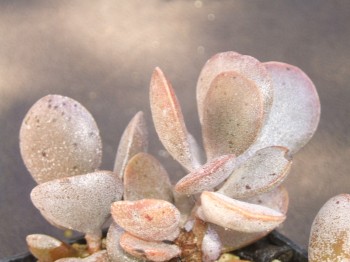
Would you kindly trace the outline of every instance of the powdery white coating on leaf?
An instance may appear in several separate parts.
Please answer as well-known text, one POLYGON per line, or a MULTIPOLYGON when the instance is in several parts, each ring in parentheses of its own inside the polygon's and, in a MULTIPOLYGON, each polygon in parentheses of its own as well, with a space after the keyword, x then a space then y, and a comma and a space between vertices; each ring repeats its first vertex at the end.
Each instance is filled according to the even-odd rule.
POLYGON ((274 146, 265 148, 258 151, 241 166, 233 172, 229 178, 217 192, 232 198, 239 199, 256 196, 257 195, 271 190, 281 184, 287 176, 291 168, 292 160, 288 154, 288 149, 283 147, 274 146))
POLYGON ((221 155, 232 154, 240 155, 251 146, 258 136, 264 120, 264 110, 263 97, 260 89, 255 84, 255 83, 237 72, 231 71, 222 73, 215 77, 210 85, 203 103, 203 115, 202 124, 203 140, 208 159, 211 159, 221 155))
POLYGON ((350 194, 342 194, 329 199, 318 213, 312 225, 309 242, 309 262, 323 261, 328 262, 341 262, 350 260, 350 223, 349 219, 350 201, 350 194))
POLYGON ((205 161, 206 158, 204 150, 201 148, 194 136, 190 133, 188 133, 188 139, 190 147, 191 153, 193 160, 193 165, 194 169, 198 169, 205 161))
POLYGON ((202 244, 203 262, 207 262, 216 261, 219 257, 221 253, 222 248, 220 239, 218 235, 214 229, 209 226, 208 227, 207 232, 206 232, 202 241, 202 244))
POLYGON ((55 261, 58 262, 109 262, 108 256, 106 250, 102 250, 97 252, 87 257, 83 258, 63 258, 55 261))
POLYGON ((134 262, 143 261, 143 259, 139 259, 126 253, 121 247, 120 244, 120 237, 125 231, 115 223, 112 223, 110 227, 109 228, 106 239, 106 248, 110 261, 114 261, 119 262, 119 261, 128 262, 134 262))
POLYGON ((188 134, 178 100, 170 83, 165 77, 162 71, 158 68, 156 68, 153 73, 150 85, 150 102, 152 115, 155 128, 160 140, 169 153, 181 164, 188 170, 193 170, 194 166, 189 141, 188 134))
POLYGON ((132 157, 125 168, 124 179, 124 200, 128 200, 153 199, 161 199, 165 200, 169 202, 173 202, 172 188, 168 174, 165 169, 158 160, 149 154, 145 153, 139 153, 132 157))
POLYGON ((180 248, 176 245, 159 242, 155 242, 147 241, 140 239, 126 232, 120 237, 120 244, 123 249, 128 253, 132 255, 141 259, 147 259, 147 261, 167 261, 175 257, 180 256, 181 252, 180 248))
POLYGON ((136 201, 119 201, 112 204, 111 209, 112 216, 115 222, 125 230, 140 238, 151 241, 174 240, 177 236, 179 232, 180 213, 174 205, 166 201, 157 199, 144 199, 136 201))
POLYGON ((244 199, 244 201, 250 203, 265 206, 278 211, 285 215, 287 214, 289 203, 289 197, 287 189, 283 186, 280 186, 270 191, 250 198, 244 199))
POLYGON ((201 71, 197 84, 197 100, 200 122, 203 123, 204 101, 207 95, 208 90, 214 78, 221 73, 230 71, 234 71, 242 75, 255 83, 261 92, 263 97, 263 101, 264 115, 267 115, 272 105, 273 93, 273 86, 269 74, 264 66, 256 59, 250 56, 240 54, 235 52, 230 51, 228 52, 218 53, 208 60, 201 71))
POLYGON ((148 132, 146 123, 143 112, 140 111, 133 117, 124 131, 119 143, 119 144, 115 160, 113 172, 117 174, 121 178, 123 177, 125 168, 129 160, 135 155, 140 152, 147 152, 148 148, 148 132))
POLYGON ((45 262, 54 261, 64 257, 71 257, 77 255, 77 251, 70 246, 57 239, 47 235, 39 234, 31 234, 26 237, 26 241, 29 249, 33 256, 34 256, 39 260, 45 262))
POLYGON ((201 195, 201 208, 205 217, 206 221, 216 224, 225 228, 231 229, 243 232, 260 232, 269 231, 275 228, 284 221, 286 217, 279 212, 266 207, 239 201, 218 193, 205 191, 201 195))
POLYGON ((20 131, 20 147, 22 157, 27 168, 37 183, 41 183, 58 178, 84 174, 96 170, 99 166, 101 162, 102 153, 102 144, 98 128, 91 114, 78 102, 70 98, 58 95, 48 95, 37 101, 30 109, 24 119, 20 131))
POLYGON ((230 175, 232 171, 235 166, 235 155, 225 155, 216 158, 204 165, 199 169, 194 171, 183 178, 177 183, 175 187, 175 192, 183 194, 194 194, 199 193, 205 190, 211 190, 226 179, 230 175))
POLYGON ((221 253, 228 252, 242 248, 251 244, 262 238, 272 231, 256 232, 249 233, 245 232, 241 232, 222 227, 214 224, 210 224, 210 227, 218 234, 220 241, 222 245, 222 249, 221 253))
POLYGON ((320 117, 320 103, 316 88, 313 83, 305 73, 297 67, 288 64, 277 62, 268 62, 264 64, 271 75, 275 87, 274 100, 269 116, 257 141, 252 148, 253 151, 267 146, 276 145, 284 146, 288 148, 293 155, 306 144, 310 140, 317 128, 320 117))
POLYGON ((100 231, 102 225, 108 218, 110 214, 110 204, 121 199, 123 192, 123 186, 121 180, 115 176, 112 172, 106 171, 98 171, 93 173, 77 176, 53 180, 39 185, 34 188, 31 193, 31 199, 36 208, 38 208, 44 217, 63 227, 75 230, 84 233, 95 234, 100 231))

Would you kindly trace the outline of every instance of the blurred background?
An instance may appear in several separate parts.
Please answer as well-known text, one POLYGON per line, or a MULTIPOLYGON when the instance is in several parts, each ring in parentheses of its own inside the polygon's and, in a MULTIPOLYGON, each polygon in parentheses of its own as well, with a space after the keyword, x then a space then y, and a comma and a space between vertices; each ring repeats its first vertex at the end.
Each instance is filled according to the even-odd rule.
MULTIPOLYGON (((31 233, 46 233, 62 238, 64 234, 48 224, 30 202, 29 195, 35 183, 25 168, 19 153, 18 135, 22 119, 33 103, 47 94, 59 94, 71 97, 82 103, 95 117, 103 139, 103 169, 112 169, 118 142, 125 127, 133 115, 140 110, 144 111, 151 128, 151 119, 148 98, 148 89, 151 75, 155 66, 161 67, 174 86, 185 116, 189 131, 199 138, 201 134, 197 116, 195 97, 195 88, 198 75, 206 60, 216 53, 231 50, 253 56, 262 61, 276 60, 293 64, 303 69, 315 83, 321 100, 322 112, 319 128, 312 141, 295 156, 291 173, 285 183, 290 193, 290 208, 288 218, 280 231, 303 247, 307 246, 309 230, 313 219, 319 209, 327 199, 337 194, 350 192, 350 120, 350 73, 350 2, 338 0, 293 0, 287 1, 269 0, 261 1, 245 0, 219 1, 189 0, 185 1, 155 0, 143 1, 139 0, 119 1, 106 0, 94 1, 64 1, 2 0, 0 6, 0 258, 6 257, 26 251, 25 236, 31 233)), ((165 155, 153 129, 150 128, 151 150, 160 160, 165 160, 170 174, 181 172, 179 167, 165 155)))

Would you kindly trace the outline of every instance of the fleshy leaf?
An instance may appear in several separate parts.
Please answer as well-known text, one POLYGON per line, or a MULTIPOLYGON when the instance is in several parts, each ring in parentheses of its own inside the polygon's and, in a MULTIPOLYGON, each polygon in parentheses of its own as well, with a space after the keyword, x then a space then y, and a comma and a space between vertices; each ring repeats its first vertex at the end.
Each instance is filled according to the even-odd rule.
POLYGON ((265 148, 258 151, 241 166, 238 169, 234 170, 232 174, 229 178, 217 192, 232 198, 239 199, 250 197, 266 192, 281 184, 288 174, 292 163, 292 159, 288 154, 288 148, 274 146, 265 148))
POLYGON ((179 233, 180 212, 176 208, 176 207, 167 201, 156 199, 144 199, 136 201, 119 201, 112 204, 111 209, 112 216, 115 222, 125 230, 137 237, 150 241, 174 240, 179 233))
POLYGON ((131 256, 124 251, 120 245, 120 238, 121 236, 125 231, 115 223, 112 223, 108 231, 106 241, 106 247, 108 255, 110 261, 134 262, 143 261, 143 259, 139 259, 133 256, 131 256))
POLYGON ((128 253, 140 259, 147 259, 147 261, 167 261, 175 257, 177 257, 182 253, 178 246, 161 242, 154 242, 143 240, 132 235, 126 232, 121 235, 120 242, 121 247, 128 253))
POLYGON ((241 232, 234 230, 222 227, 215 224, 210 224, 210 225, 217 233, 222 244, 222 253, 225 252, 230 252, 249 245, 250 244, 262 238, 267 235, 270 231, 254 232, 241 232))
POLYGON ((187 194, 194 194, 199 193, 206 190, 211 190, 225 180, 231 173, 235 165, 235 155, 225 155, 216 158, 210 162, 206 164, 199 169, 194 171, 183 178, 176 184, 175 189, 176 193, 187 194))
POLYGON ((258 195, 254 197, 248 198, 243 201, 250 203, 265 206, 278 211, 285 215, 287 214, 289 203, 289 195, 287 189, 283 186, 279 186, 271 191, 261 194, 258 195))
POLYGON ((113 172, 117 174, 121 178, 123 177, 125 168, 129 160, 135 155, 140 152, 146 152, 148 148, 148 132, 143 112, 140 111, 133 117, 124 131, 119 143, 115 161, 114 166, 113 172))
POLYGON ((100 231, 103 224, 108 218, 110 214, 110 204, 121 199, 123 192, 123 186, 121 180, 115 176, 112 172, 106 171, 98 171, 89 174, 53 180, 39 185, 34 188, 31 193, 31 198, 35 207, 39 209, 43 216, 54 223, 66 228, 89 234, 96 234, 100 231))
POLYGON ((71 258, 73 257, 66 258, 62 258, 58 260, 55 261, 58 262, 109 262, 108 254, 107 254, 106 250, 103 250, 96 252, 84 258, 71 258))
POLYGON ((156 68, 152 76, 150 87, 150 102, 152 115, 155 128, 160 140, 169 153, 181 164, 188 170, 193 170, 194 164, 187 131, 179 103, 171 85, 165 77, 162 71, 158 68, 156 68))
POLYGON ((25 117, 20 130, 20 147, 22 157, 27 168, 37 183, 41 183, 58 178, 84 174, 95 170, 100 166, 102 154, 102 145, 98 128, 91 114, 78 102, 70 98, 57 95, 48 95, 37 101, 30 109, 25 117))
POLYGON ((127 165, 125 169, 124 180, 124 199, 129 201, 144 199, 161 199, 165 200, 169 202, 173 202, 172 188, 167 171, 165 169, 158 160, 149 154, 145 153, 139 153, 131 158, 127 165))
POLYGON ((206 220, 207 221, 216 224, 225 228, 231 229, 243 232, 261 232, 271 230, 276 227, 284 221, 286 217, 282 213, 260 205, 251 204, 233 199, 218 193, 205 191, 201 195, 201 207, 206 220))
POLYGON ((265 147, 275 145, 285 146, 290 150, 291 154, 295 154, 300 149, 310 140, 317 128, 320 116, 320 103, 316 88, 313 83, 305 73, 297 67, 288 64, 277 62, 268 62, 264 64, 271 75, 275 87, 274 100, 269 116, 256 143, 252 147, 252 151, 265 147))
POLYGON ((223 72, 234 71, 255 83, 261 92, 263 97, 263 101, 264 115, 267 115, 272 105, 273 93, 273 86, 269 74, 263 64, 253 57, 230 51, 216 54, 206 62, 200 74, 197 84, 197 100, 200 122, 203 123, 203 112, 205 108, 204 101, 207 95, 207 93, 212 82, 215 77, 223 72))
POLYGON ((230 154, 241 155, 255 141, 259 134, 264 120, 264 110, 263 97, 260 89, 255 84, 255 83, 237 72, 232 71, 222 73, 215 77, 210 85, 203 103, 203 112, 202 127, 204 146, 209 160, 221 155, 230 154))
POLYGON ((67 244, 57 239, 47 235, 39 234, 31 234, 26 237, 27 244, 30 251, 38 260, 46 262, 52 262, 65 257, 73 257, 77 255, 77 251, 67 244))
POLYGON ((350 200, 350 194, 342 194, 329 199, 318 213, 312 225, 309 243, 309 262, 329 261, 336 262, 350 261, 350 224, 349 220, 350 200))
MULTIPOLYGON (((222 243, 223 248, 222 252, 227 252, 241 248, 247 246, 252 243, 262 238, 272 231, 270 230, 262 232, 257 232, 249 233, 232 230, 213 224, 209 225, 217 232, 222 243)), ((272 209, 280 212, 285 215, 286 215, 288 208, 289 199, 287 190, 282 186, 280 186, 271 191, 257 196, 252 198, 245 199, 244 201, 250 203, 268 207, 272 209)))

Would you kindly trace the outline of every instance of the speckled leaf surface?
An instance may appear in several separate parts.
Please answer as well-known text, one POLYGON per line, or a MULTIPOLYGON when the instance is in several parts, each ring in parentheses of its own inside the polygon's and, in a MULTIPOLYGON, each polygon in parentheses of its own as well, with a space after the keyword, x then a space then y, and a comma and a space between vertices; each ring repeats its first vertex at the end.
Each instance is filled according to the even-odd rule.
POLYGON ((132 157, 125 168, 124 181, 124 199, 127 200, 154 199, 162 199, 171 202, 173 202, 172 188, 169 177, 167 172, 160 162, 156 158, 149 154, 145 153, 139 153, 132 157))
POLYGON ((282 185, 281 185, 268 192, 264 193, 263 193, 253 197, 244 199, 244 201, 250 203, 265 206, 278 211, 285 215, 287 214, 289 203, 289 195, 287 189, 282 185))
POLYGON ((34 188, 31 193, 31 199, 36 208, 38 208, 44 217, 63 227, 86 233, 94 234, 100 230, 102 225, 110 215, 110 204, 121 199, 123 192, 123 186, 121 180, 115 176, 112 172, 106 171, 98 171, 89 174, 53 180, 39 185, 34 188))
POLYGON ((128 253, 140 259, 147 259, 147 261, 167 261, 175 257, 177 257, 182 253, 179 247, 173 244, 169 244, 161 242, 156 242, 146 241, 136 237, 126 232, 120 237, 120 244, 123 249, 128 253))
POLYGON ((188 170, 193 170, 194 166, 193 160, 188 134, 183 117, 179 102, 170 83, 165 77, 162 71, 158 68, 156 68, 152 76, 150 87, 150 102, 152 115, 155 128, 160 140, 169 153, 181 164, 188 170))
POLYGON ((124 131, 119 143, 119 144, 115 160, 113 172, 117 174, 121 178, 123 177, 125 168, 129 160, 135 155, 140 152, 147 152, 148 146, 148 132, 146 123, 143 112, 140 111, 133 117, 124 131))
POLYGON ((51 261, 55 261, 61 258, 68 257, 73 257, 77 255, 77 251, 70 246, 57 239, 47 235, 39 234, 31 234, 26 237, 27 244, 30 251, 38 260, 47 262, 51 261))
POLYGON ((235 155, 230 154, 218 157, 207 163, 197 170, 194 171, 183 178, 176 184, 175 189, 177 193, 185 194, 189 195, 199 193, 206 190, 211 190, 225 180, 231 173, 235 165, 235 155))
POLYGON ((93 171, 98 168, 101 162, 101 154, 102 146, 98 128, 91 114, 78 102, 70 98, 57 95, 48 95, 37 101, 30 109, 24 119, 20 131, 20 147, 22 157, 27 168, 37 183, 41 183, 58 178, 84 174, 93 171))
POLYGON ((281 184, 287 176, 291 168, 292 160, 288 153, 288 149, 283 147, 274 146, 262 149, 258 151, 241 166, 238 169, 234 170, 232 174, 229 178, 217 192, 221 193, 229 197, 239 199, 250 197, 269 191, 281 184))
POLYGON ((215 55, 207 61, 202 70, 198 79, 197 86, 197 101, 199 114, 201 123, 203 122, 203 112, 205 107, 204 102, 205 99, 210 86, 214 78, 218 75, 224 72, 233 71, 238 73, 250 80, 254 82, 261 92, 263 97, 263 102, 264 112, 267 116, 272 104, 273 94, 273 86, 269 74, 264 66, 256 59, 250 56, 244 55, 232 51, 228 52, 219 53, 215 55))
POLYGON ((231 229, 243 232, 260 232, 272 230, 284 221, 286 217, 281 213, 266 207, 239 201, 218 193, 205 191, 201 195, 201 207, 206 221, 216 224, 225 228, 231 229))
POLYGON ((331 262, 339 262, 350 261, 350 223, 349 219, 350 201, 350 194, 342 194, 332 198, 325 203, 318 213, 312 225, 309 242, 309 261, 312 262, 320 261, 331 262))
POLYGON ((136 262, 143 261, 143 259, 139 259, 125 252, 120 245, 120 238, 121 236, 125 231, 115 223, 112 223, 108 230, 106 241, 106 248, 110 261, 132 262, 136 262))
POLYGON ((256 143, 252 149, 253 151, 267 146, 278 145, 287 147, 293 155, 310 140, 317 128, 320 117, 320 103, 316 88, 308 76, 299 68, 288 64, 277 62, 268 62, 264 64, 271 76, 273 80, 275 90, 274 93, 274 101, 267 121, 256 143))
POLYGON ((264 120, 264 110, 263 97, 261 91, 254 82, 242 75, 233 71, 221 73, 213 79, 207 92, 205 100, 203 102, 203 115, 202 126, 203 140, 208 159, 211 159, 221 155, 232 154, 241 155, 255 141, 259 134, 264 120))
POLYGON ((140 238, 151 241, 174 240, 179 233, 180 212, 176 208, 174 205, 166 201, 157 199, 144 199, 136 201, 119 201, 112 204, 111 209, 112 216, 115 222, 125 230, 140 238))
POLYGON ((55 261, 58 262, 109 262, 109 260, 108 255, 106 250, 101 250, 87 257, 83 258, 63 258, 55 261))

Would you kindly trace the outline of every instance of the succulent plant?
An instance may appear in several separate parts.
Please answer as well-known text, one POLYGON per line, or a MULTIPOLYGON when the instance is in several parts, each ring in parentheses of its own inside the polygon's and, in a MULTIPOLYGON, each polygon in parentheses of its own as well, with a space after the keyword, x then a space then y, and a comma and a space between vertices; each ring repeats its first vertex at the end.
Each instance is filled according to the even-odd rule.
POLYGON ((312 262, 318 261, 333 262, 345 262, 350 261, 350 224, 349 220, 350 200, 350 194, 341 194, 329 199, 324 205, 318 213, 312 225, 309 243, 309 261, 312 262))
MULTIPOLYGON (((187 173, 173 186, 166 170, 156 158, 147 152, 148 134, 146 123, 142 112, 137 113, 125 130, 120 141, 113 171, 98 170, 101 158, 101 141, 96 123, 84 107, 72 99, 57 95, 49 95, 39 100, 29 111, 23 122, 20 133, 20 146, 23 159, 30 173, 38 184, 31 193, 33 203, 50 223, 60 228, 76 230, 85 234, 89 254, 95 254, 87 260, 134 261, 167 261, 180 256, 185 261, 215 261, 223 253, 245 246, 267 234, 285 220, 288 207, 288 193, 281 184, 288 174, 292 163, 292 156, 310 140, 318 125, 320 113, 319 98, 312 82, 298 67, 278 62, 262 63, 252 57, 232 52, 216 54, 203 67, 197 83, 197 97, 199 118, 202 128, 204 153, 194 137, 188 131, 174 90, 162 71, 158 67, 154 70, 150 85, 150 102, 154 126, 160 140, 171 156, 183 166, 187 173), (113 219, 108 231, 106 243, 107 252, 101 251, 101 229, 111 215, 113 219)), ((61 257, 50 255, 44 242, 55 243, 50 250, 66 245, 47 236, 37 235, 27 237, 28 246, 35 256, 44 261, 52 261, 59 258, 63 261, 78 259, 68 258, 70 249, 62 253, 61 257)), ((82 256, 78 251, 74 256, 82 256)))

